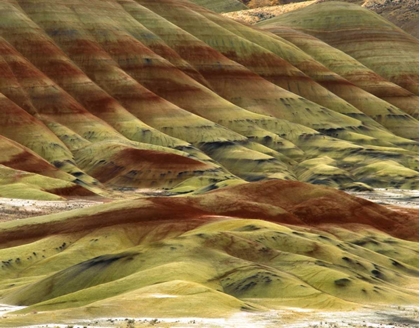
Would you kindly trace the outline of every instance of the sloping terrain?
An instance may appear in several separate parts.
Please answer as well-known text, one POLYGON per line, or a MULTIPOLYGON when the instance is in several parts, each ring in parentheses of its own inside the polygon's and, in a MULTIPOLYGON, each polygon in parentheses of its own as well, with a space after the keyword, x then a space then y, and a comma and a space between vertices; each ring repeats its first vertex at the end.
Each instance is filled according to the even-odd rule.
MULTIPOLYGON (((117 317, 202 317, 225 318, 233 314, 291 308, 335 311, 359 309, 364 306, 414 305, 418 303, 418 215, 417 211, 387 208, 336 189, 371 191, 373 187, 413 189, 418 188, 418 82, 418 53, 412 48, 419 42, 387 22, 359 7, 343 4, 319 5, 284 15, 284 25, 277 17, 257 27, 246 26, 203 7, 208 5, 219 11, 243 5, 237 1, 135 0, 9 0, 0 2, 0 197, 74 201, 79 197, 103 204, 38 217, 0 220, 0 303, 21 307, 19 311, 0 316, 0 327, 53 323, 73 324, 78 320, 117 317), (311 25, 342 35, 350 28, 360 40, 360 48, 377 41, 382 52, 364 57, 311 34, 311 25), (329 9, 344 23, 335 31, 324 22, 329 9), (390 55, 404 47, 406 54, 397 65, 390 55), (360 16, 360 33, 344 17, 360 16), (374 55, 392 75, 386 75, 374 65, 374 55), (374 34, 365 27, 372 23, 374 34)), ((354 46, 358 44, 351 38, 346 41, 354 46)))
MULTIPOLYGON (((339 0, 343 2, 353 3, 368 9, 378 14, 406 32, 414 37, 419 38, 419 5, 418 0, 339 0)), ((250 24, 255 24, 261 21, 283 14, 283 13, 299 9, 315 3, 319 3, 337 0, 288 0, 284 1, 278 0, 260 0, 246 1, 242 1, 247 4, 247 9, 237 11, 229 10, 223 11, 224 15, 243 23, 250 24)), ((212 10, 210 5, 206 3, 203 5, 212 10)), ((221 0, 215 3, 228 2, 221 0)), ((217 6, 221 9, 223 6, 217 6)))
POLYGON ((260 23, 262 26, 275 22, 312 35, 348 54, 383 77, 418 95, 418 40, 395 26, 385 19, 357 5, 343 2, 328 1, 303 8, 260 23), (386 53, 385 56, 378 55, 386 53))
POLYGON ((239 311, 262 311, 283 306, 329 310, 355 309, 365 304, 413 304, 417 302, 417 292, 413 287, 418 283, 417 218, 406 213, 395 212, 384 207, 325 187, 286 181, 268 181, 234 186, 195 196, 142 198, 120 201, 59 214, 3 223, 0 227, 1 266, 0 303, 28 306, 18 312, 6 314, 0 321, 2 327, 50 322, 65 323, 77 318, 116 317, 172 317, 180 316, 225 317, 239 311))
MULTIPOLYGON (((418 118, 418 97, 410 92, 395 84, 391 83, 373 71, 345 53, 310 35, 280 24, 275 23, 262 26, 261 28, 277 35, 291 42, 318 61, 353 84, 373 95, 394 105, 414 117, 418 118)), ((354 97, 354 101, 360 100, 360 106, 366 106, 367 110, 373 105, 371 102, 367 101, 367 97, 362 97, 359 90, 359 96, 354 97)), ((385 122, 381 117, 382 124, 387 124, 390 122, 385 122)), ((351 92, 352 87, 348 87, 346 91, 351 92)))
POLYGON ((215 0, 217 1, 211 0, 194 0, 190 2, 193 2, 199 5, 207 8, 215 12, 231 12, 248 9, 246 8, 248 7, 239 0, 215 0))
POLYGON ((396 0, 392 1, 372 0, 367 0, 363 2, 363 6, 375 12, 388 20, 405 31, 418 39, 419 37, 419 4, 417 0, 396 0))
MULTIPOLYGON (((353 59, 314 38, 307 39, 318 47, 305 47, 292 36, 277 29, 276 20, 267 21, 270 33, 245 26, 188 1, 161 0, 68 2, 15 0, 0 3, 0 105, 1 163, 0 196, 53 199, 65 194, 94 194, 114 198, 120 189, 153 188, 169 189, 180 193, 193 192, 210 185, 218 186, 268 179, 296 180, 345 188, 368 188, 388 185, 398 188, 417 188, 418 179, 418 97, 412 93, 416 87, 415 68, 419 61, 412 49, 395 66, 390 58, 391 52, 381 53, 381 67, 389 67, 392 76, 384 74, 364 61, 353 59), (340 57, 339 66, 330 61, 340 57)), ((396 31, 387 44, 395 42, 395 48, 412 47, 417 43, 386 22, 376 19, 374 28, 396 31)), ((350 15, 355 8, 338 5, 334 12, 350 15)), ((362 10, 363 17, 372 18, 362 10)))

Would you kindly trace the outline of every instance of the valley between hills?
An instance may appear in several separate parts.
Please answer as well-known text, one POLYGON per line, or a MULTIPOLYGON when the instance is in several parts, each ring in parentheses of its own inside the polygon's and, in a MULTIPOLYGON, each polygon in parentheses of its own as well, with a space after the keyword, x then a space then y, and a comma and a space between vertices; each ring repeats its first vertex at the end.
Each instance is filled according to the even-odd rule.
POLYGON ((249 9, 254 2, 186 0, 3 0, 0 9, 0 327, 72 325, 105 327, 180 326, 222 327, 248 325, 259 327, 300 327, 312 325, 355 327, 362 324, 418 327, 418 130, 418 39, 358 2, 311 1, 252 25, 229 18, 226 12, 249 9))

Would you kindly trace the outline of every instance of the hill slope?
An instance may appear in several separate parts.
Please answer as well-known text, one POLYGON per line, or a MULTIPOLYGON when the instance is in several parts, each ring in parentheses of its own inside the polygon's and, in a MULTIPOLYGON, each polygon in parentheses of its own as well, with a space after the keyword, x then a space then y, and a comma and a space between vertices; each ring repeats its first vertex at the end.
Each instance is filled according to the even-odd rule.
MULTIPOLYGON (((406 32, 414 37, 419 38, 419 4, 417 0, 394 0, 390 1, 378 0, 341 0, 342 2, 353 3, 368 9, 380 15, 406 32)), ((284 1, 278 0, 266 0, 246 1, 242 1, 247 4, 248 8, 240 11, 227 11, 223 13, 226 16, 247 24, 254 24, 259 22, 282 14, 291 11, 304 7, 314 3, 321 3, 329 1, 337 1, 335 0, 313 0, 309 1, 295 0, 288 0, 284 1)))
POLYGON ((323 3, 316 4, 260 23, 261 25, 270 24, 274 20, 279 24, 289 26, 312 35, 341 50, 359 61, 383 77, 418 95, 418 39, 406 33, 378 15, 357 5, 343 2, 328 1, 323 3), (379 55, 385 52, 385 56, 379 55))
POLYGON ((53 318, 58 323, 75 322, 79 319, 119 317, 175 317, 180 316, 225 317, 239 311, 263 311, 283 306, 329 310, 356 309, 362 305, 411 304, 417 302, 417 294, 413 287, 418 281, 416 242, 401 239, 417 240, 418 236, 418 223, 416 218, 328 188, 295 182, 267 181, 230 187, 195 196, 142 198, 116 202, 70 212, 0 224, 0 248, 1 267, 0 302, 28 307, 0 319, 2 327, 50 322, 53 318))
MULTIPOLYGON (((0 2, 0 197, 58 200, 86 195, 105 204, 67 212, 0 223, 0 303, 24 306, 20 310, 0 317, 0 327, 11 327, 52 322, 67 324, 100 317, 226 317, 239 312, 266 311, 294 307, 307 309, 340 310, 418 303, 418 214, 411 210, 390 209, 344 193, 340 189, 369 190, 373 187, 416 189, 418 184, 418 98, 411 90, 410 78, 404 86, 324 41, 271 20, 257 29, 237 23, 199 5, 211 2, 178 0, 76 0, 59 2, 52 0, 13 0, 0 2)), ((377 20, 377 29, 397 29, 377 20)), ((395 65, 395 76, 404 76, 404 67, 395 65)), ((348 8, 340 5, 336 11, 346 16, 348 8)), ((391 58, 386 54, 377 54, 385 64, 391 58)), ((418 65, 413 51, 407 57, 418 65)), ((383 39, 373 34, 376 43, 383 39)))
MULTIPOLYGON (((354 70, 344 69, 350 59, 341 54, 343 64, 337 68, 322 53, 318 56, 282 33, 266 33, 240 24, 187 1, 95 1, 52 6, 52 1, 30 1, 18 0, 0 3, 0 88, 2 109, 0 131, 5 141, 1 164, 9 168, 0 195, 12 195, 8 191, 30 187, 19 178, 21 171, 64 180, 67 188, 82 189, 110 198, 118 188, 174 188, 178 192, 190 192, 224 180, 227 184, 265 179, 287 179, 320 183, 343 188, 375 186, 416 187, 418 179, 418 144, 417 97, 389 81, 383 73, 381 78, 356 60, 351 60, 354 70), (35 158, 23 166, 16 166, 17 147, 35 158), (377 88, 368 83, 366 77, 375 76, 377 88), (393 167, 393 174, 383 170, 384 166, 393 167)), ((43 184, 41 191, 25 197, 54 198, 53 189, 43 184)), ((392 64, 395 80, 407 76, 405 68, 392 64)), ((403 87, 413 91, 415 76, 410 75, 403 87)), ((406 55, 406 65, 415 67, 414 51, 406 55)), ((395 30, 387 23, 377 20, 377 29, 395 30)), ((381 62, 387 67, 390 57, 383 54, 381 62)), ((347 12, 347 7, 341 4, 335 12, 347 12)), ((393 39, 398 44, 406 41, 393 39)))

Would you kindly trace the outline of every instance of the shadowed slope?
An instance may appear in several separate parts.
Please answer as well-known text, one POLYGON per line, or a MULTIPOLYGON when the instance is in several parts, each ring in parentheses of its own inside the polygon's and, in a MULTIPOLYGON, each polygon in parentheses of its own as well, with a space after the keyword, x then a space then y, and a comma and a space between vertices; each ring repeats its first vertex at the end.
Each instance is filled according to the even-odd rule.
POLYGON ((73 177, 56 168, 40 156, 22 145, 7 138, 0 135, 0 152, 1 156, 0 160, 0 164, 7 166, 13 169, 37 173, 51 177, 69 181, 73 179, 73 177))
MULTIPOLYGON (((54 312, 63 319, 115 316, 191 316, 217 317, 229 315, 237 311, 264 310, 282 305, 314 308, 349 309, 364 304, 409 304, 417 301, 417 294, 412 287, 417 281, 417 243, 395 238, 400 235, 410 239, 417 239, 415 218, 328 188, 293 182, 271 181, 245 184, 191 197, 160 197, 117 202, 70 212, 0 224, 2 266, 0 272, 0 300, 5 303, 31 306, 19 312, 47 311, 31 317, 31 323, 45 323, 54 312), (133 304, 141 298, 144 304, 155 304, 158 298, 162 307, 138 307, 133 304), (185 302, 194 302, 195 307, 181 306, 185 302)), ((4 327, 29 319, 16 313, 0 320, 4 327)))
POLYGON ((91 147, 79 150, 75 153, 78 165, 90 175, 96 178, 101 182, 113 187, 126 188, 137 188, 141 187, 166 188, 172 187, 178 184, 182 181, 195 176, 199 176, 211 181, 216 181, 233 178, 236 178, 216 165, 203 162, 195 158, 191 157, 186 153, 180 151, 166 152, 163 147, 157 147, 151 148, 150 145, 141 146, 118 143, 104 142, 102 143, 96 143, 91 147), (98 153, 93 160, 89 153, 98 153))
MULTIPOLYGON (((91 194, 87 190, 75 184, 75 177, 60 170, 32 151, 25 147, 0 135, 0 177, 0 196, 3 196, 31 199, 63 199, 57 195, 67 195, 75 194, 84 195, 91 194)), ((99 187, 96 192, 100 191, 99 187)))

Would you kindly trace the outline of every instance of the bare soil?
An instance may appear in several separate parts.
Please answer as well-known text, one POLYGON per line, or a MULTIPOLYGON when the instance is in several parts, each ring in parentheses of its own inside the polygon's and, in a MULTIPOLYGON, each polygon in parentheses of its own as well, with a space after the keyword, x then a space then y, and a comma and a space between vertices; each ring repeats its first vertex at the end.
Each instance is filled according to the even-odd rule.
POLYGON ((231 18, 240 22, 245 23, 252 25, 257 23, 260 21, 268 19, 282 14, 302 8, 317 2, 317 0, 313 0, 311 1, 307 1, 282 5, 261 7, 247 10, 225 13, 224 16, 231 18))
POLYGON ((399 208, 406 208, 419 209, 419 190, 406 190, 398 189, 380 188, 376 188, 372 191, 356 192, 349 191, 348 193, 358 197, 364 198, 375 203, 391 207, 392 209, 399 208))
MULTIPOLYGON (((0 198, 0 222, 3 222, 32 217, 45 215, 62 212, 88 207, 112 201, 112 199, 108 199, 98 196, 91 196, 87 197, 67 197, 67 199, 63 201, 46 201, 11 198, 0 198)), ((151 196, 161 196, 168 195, 168 193, 162 190, 157 190, 144 188, 144 189, 127 188, 126 190, 116 190, 112 192, 114 199, 126 199, 151 196)))
MULTIPOLYGON (((160 327, 164 328, 173 327, 190 327, 211 328, 222 327, 226 328, 247 327, 263 327, 314 328, 358 327, 383 328, 419 327, 418 307, 412 306, 398 306, 376 307, 366 306, 358 310, 343 312, 326 311, 292 308, 286 308, 264 312, 253 313, 241 312, 227 318, 217 318, 217 319, 205 318, 101 318, 90 320, 83 320, 66 324, 53 324, 35 325, 21 326, 27 328, 67 328, 71 327, 74 328, 93 327, 97 328, 108 327, 131 328, 144 327, 160 327)), ((22 307, 0 306, 0 315, 4 315, 10 311, 19 309, 22 307)))

